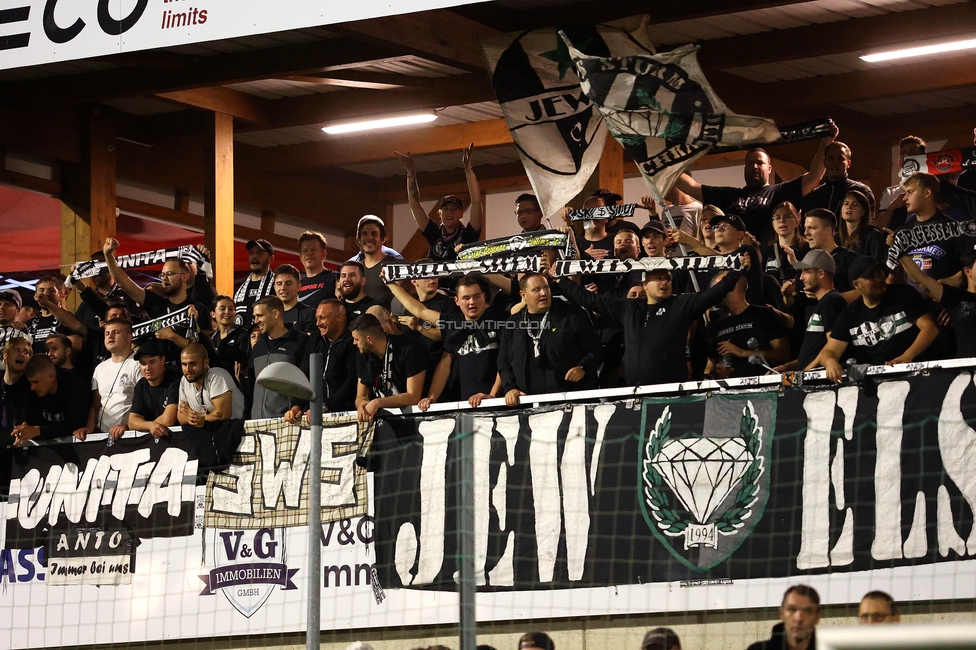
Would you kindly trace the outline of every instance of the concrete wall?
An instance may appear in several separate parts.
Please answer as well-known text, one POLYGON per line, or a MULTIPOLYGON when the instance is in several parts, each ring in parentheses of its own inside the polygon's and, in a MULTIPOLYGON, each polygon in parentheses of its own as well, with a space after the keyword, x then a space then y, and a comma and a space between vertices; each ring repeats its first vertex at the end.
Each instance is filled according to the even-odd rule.
MULTIPOLYGON (((777 622, 777 612, 774 608, 716 613, 708 612, 581 619, 558 619, 548 622, 511 622, 487 623, 479 626, 478 643, 490 645, 499 650, 516 650, 519 637, 527 631, 544 631, 552 637, 558 650, 638 650, 644 634, 648 629, 659 626, 671 627, 681 637, 683 650, 742 650, 755 641, 768 638, 771 627, 777 622)), ((402 629, 347 631, 326 631, 322 633, 322 650, 343 650, 352 641, 364 641, 377 650, 410 650, 435 645, 443 645, 455 650, 460 646, 454 626, 430 626, 402 629)), ((269 650, 300 650, 305 647, 304 634, 243 637, 138 645, 140 650, 178 646, 204 650, 234 650, 246 648, 269 650)), ((917 603, 903 607, 902 623, 976 623, 976 601, 957 602, 917 603)), ((856 624, 856 606, 831 606, 826 608, 820 627, 856 624)))

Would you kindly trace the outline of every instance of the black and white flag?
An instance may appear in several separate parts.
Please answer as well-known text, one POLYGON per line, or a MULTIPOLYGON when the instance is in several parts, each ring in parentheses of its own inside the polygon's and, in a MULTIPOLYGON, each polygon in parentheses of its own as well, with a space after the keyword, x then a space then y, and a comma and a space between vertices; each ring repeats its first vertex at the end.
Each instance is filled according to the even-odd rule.
MULTIPOLYGON (((482 47, 488 61, 494 89, 529 179, 545 216, 554 215, 582 190, 600 160, 607 130, 595 106, 582 90, 566 45, 557 33, 557 28, 550 27, 531 31, 510 33, 482 41, 482 47)), ((654 53, 644 23, 632 18, 607 24, 574 26, 562 28, 583 52, 596 56, 622 56, 654 53)))
POLYGON ((429 278, 457 277, 472 273, 491 274, 505 274, 535 272, 539 272, 540 268, 539 256, 513 256, 482 259, 441 262, 423 262, 408 264, 388 264, 384 268, 388 282, 429 278))
MULTIPOLYGON (((173 248, 164 248, 115 257, 120 268, 125 269, 138 268, 163 264, 171 260, 181 260, 187 263, 193 263, 206 272, 209 278, 213 276, 209 261, 195 246, 186 245, 173 248)), ((102 260, 90 260, 77 263, 68 277, 73 281, 77 281, 81 279, 96 277, 108 268, 106 262, 102 260)))
POLYGON ((627 204, 576 209, 570 210, 569 214, 571 221, 582 221, 598 219, 604 219, 632 217, 639 205, 631 203, 627 204))
POLYGON ((135 340, 143 337, 150 336, 163 329, 176 327, 182 325, 189 325, 192 321, 192 317, 189 312, 191 305, 187 306, 179 310, 154 319, 137 324, 132 327, 132 338, 135 340))
POLYGON ((709 271, 721 269, 741 270, 741 260, 739 255, 711 255, 713 256, 665 257, 649 257, 637 259, 569 260, 556 261, 553 268, 553 275, 557 277, 584 274, 622 274, 634 271, 675 270, 694 270, 709 271))
POLYGON ((536 253, 546 250, 554 249, 558 250, 563 258, 572 258, 577 257, 573 239, 565 233, 554 230, 547 230, 493 239, 465 246, 458 254, 458 260, 477 260, 498 257, 509 257, 513 254, 524 255, 528 253, 536 253))
POLYGON ((780 132, 771 119, 734 114, 711 89, 697 61, 697 46, 686 46, 661 54, 640 53, 623 56, 594 56, 576 47, 577 40, 570 32, 563 32, 584 92, 599 109, 611 132, 637 164, 656 199, 666 194, 675 180, 690 164, 716 146, 732 146, 772 142, 780 139, 780 132))

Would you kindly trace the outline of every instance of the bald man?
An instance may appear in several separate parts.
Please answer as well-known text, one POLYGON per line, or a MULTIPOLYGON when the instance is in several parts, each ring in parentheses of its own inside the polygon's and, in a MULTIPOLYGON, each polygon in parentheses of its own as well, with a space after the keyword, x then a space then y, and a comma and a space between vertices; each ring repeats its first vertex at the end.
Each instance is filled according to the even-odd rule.
POLYGON ((180 356, 183 376, 180 382, 177 418, 180 424, 202 427, 208 422, 214 422, 227 419, 240 419, 244 417, 244 397, 227 371, 221 368, 210 368, 208 352, 201 344, 194 342, 183 349, 180 356))

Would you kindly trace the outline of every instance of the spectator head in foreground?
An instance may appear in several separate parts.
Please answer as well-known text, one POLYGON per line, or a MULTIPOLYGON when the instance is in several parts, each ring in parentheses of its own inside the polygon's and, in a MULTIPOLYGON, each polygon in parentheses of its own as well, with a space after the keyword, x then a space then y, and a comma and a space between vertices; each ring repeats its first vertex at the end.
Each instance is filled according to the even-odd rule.
POLYGON ((859 604, 858 613, 858 624, 867 624, 894 623, 900 622, 900 616, 897 612, 896 605, 891 595, 882 591, 875 590, 866 593, 859 604))

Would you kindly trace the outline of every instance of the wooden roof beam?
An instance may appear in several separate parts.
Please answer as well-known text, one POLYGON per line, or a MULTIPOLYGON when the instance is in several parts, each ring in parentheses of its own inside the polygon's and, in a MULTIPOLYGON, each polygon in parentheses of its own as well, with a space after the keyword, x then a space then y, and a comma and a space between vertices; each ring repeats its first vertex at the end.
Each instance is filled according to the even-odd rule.
POLYGON ((699 55, 699 61, 707 73, 711 70, 721 70, 851 52, 856 52, 949 37, 955 34, 970 34, 976 21, 976 3, 963 3, 847 20, 703 41, 699 55))
POLYGON ((390 159, 394 157, 394 150, 420 155, 463 149, 473 142, 476 148, 483 148, 511 144, 512 139, 505 120, 498 119, 478 122, 457 124, 448 126, 411 129, 394 133, 389 133, 341 136, 326 141, 276 147, 262 154, 263 169, 270 173, 285 173, 314 168, 345 165, 390 159))
POLYGON ((225 114, 252 124, 268 124, 270 120, 270 101, 222 86, 211 87, 162 93, 155 96, 175 103, 225 114))

